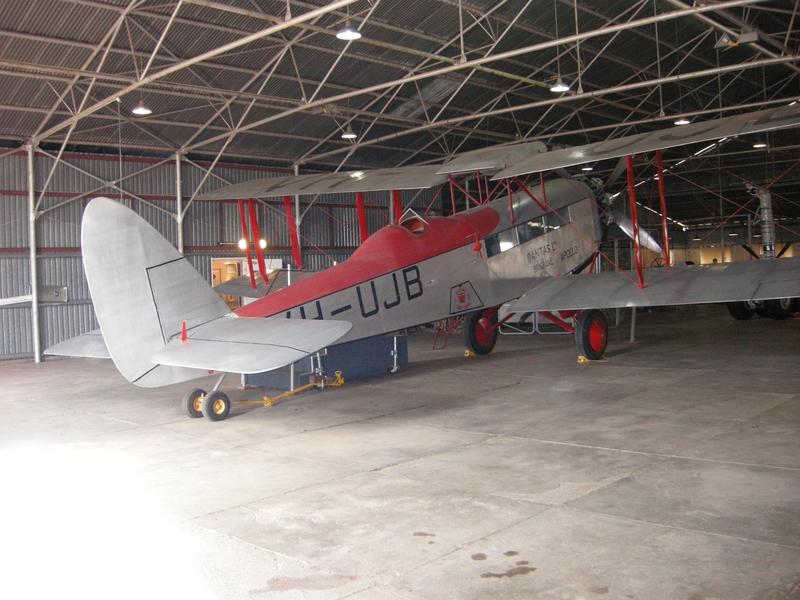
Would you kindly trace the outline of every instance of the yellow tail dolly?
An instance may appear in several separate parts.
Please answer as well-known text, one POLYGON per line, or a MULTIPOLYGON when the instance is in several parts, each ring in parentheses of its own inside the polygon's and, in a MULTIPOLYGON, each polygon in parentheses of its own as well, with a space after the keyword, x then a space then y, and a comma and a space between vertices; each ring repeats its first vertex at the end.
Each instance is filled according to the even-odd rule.
POLYGON ((245 401, 237 402, 237 404, 252 405, 261 405, 265 407, 271 407, 276 402, 314 387, 321 389, 325 387, 335 387, 343 385, 345 382, 341 371, 336 371, 334 380, 328 377, 322 377, 316 376, 312 377, 310 383, 302 386, 273 398, 266 396, 260 401, 245 401))

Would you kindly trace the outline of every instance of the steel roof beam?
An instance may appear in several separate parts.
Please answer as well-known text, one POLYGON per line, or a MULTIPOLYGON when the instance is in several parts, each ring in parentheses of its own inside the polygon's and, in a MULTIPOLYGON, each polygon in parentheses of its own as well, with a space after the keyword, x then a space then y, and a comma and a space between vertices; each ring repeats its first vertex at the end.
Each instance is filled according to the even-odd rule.
MULTIPOLYGON (((557 40, 532 45, 477 59, 469 60, 465 63, 437 69, 423 73, 367 87, 363 89, 324 99, 326 100, 312 102, 305 106, 288 110, 281 114, 256 121, 247 125, 245 129, 258 127, 295 113, 331 102, 337 102, 360 95, 379 91, 399 84, 403 84, 447 74, 487 63, 531 53, 580 40, 612 34, 618 31, 639 27, 662 21, 666 21, 716 9, 715 6, 699 6, 645 18, 627 23, 610 26, 582 33, 557 40)), ((765 0, 731 0, 728 5, 751 5, 765 0)), ((219 138, 212 138, 204 143, 211 143, 219 140, 219 138)), ((463 121, 472 120, 475 116, 465 116, 463 121)), ((613 88, 619 92, 627 88, 613 88)), ((422 128, 429 129, 430 125, 422 128)))
MULTIPOLYGON (((123 90, 122 95, 135 91, 147 84, 189 67, 253 42, 262 39, 336 9, 351 4, 356 0, 335 0, 329 4, 283 23, 274 25, 261 31, 243 37, 191 58, 147 76, 123 90)), ((115 101, 115 97, 110 97, 98 102, 37 136, 35 141, 46 138, 115 101)))

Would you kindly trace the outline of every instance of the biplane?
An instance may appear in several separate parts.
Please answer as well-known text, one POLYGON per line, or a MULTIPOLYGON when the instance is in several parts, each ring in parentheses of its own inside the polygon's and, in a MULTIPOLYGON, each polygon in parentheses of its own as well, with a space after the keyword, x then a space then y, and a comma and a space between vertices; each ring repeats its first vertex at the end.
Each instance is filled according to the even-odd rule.
MULTIPOLYGON (((47 353, 78 356, 110 355, 121 373, 136 386, 155 387, 207 376, 211 372, 251 374, 280 368, 327 347, 449 318, 460 319, 467 348, 479 355, 491 352, 498 337, 498 307, 510 302, 511 312, 538 312, 574 334, 579 356, 592 360, 603 358, 609 334, 602 308, 703 303, 750 303, 800 297, 800 258, 695 266, 677 264, 658 269, 643 269, 640 247, 662 252, 656 240, 639 227, 630 155, 686 144, 800 125, 800 106, 790 106, 549 152, 537 141, 464 153, 443 164, 265 179, 230 186, 202 195, 199 200, 284 197, 288 209, 293 195, 366 192, 450 186, 456 190, 460 175, 480 173, 487 187, 487 201, 445 217, 400 210, 395 193, 396 222, 367 237, 349 259, 232 311, 181 254, 136 213, 111 199, 97 198, 88 204, 82 221, 82 257, 105 348, 95 332, 49 348, 47 353), (603 182, 566 176, 564 167, 618 157, 627 168, 630 217, 622 216, 603 182), (591 273, 610 220, 632 234, 635 270, 591 273), (540 173, 535 186, 520 178, 540 173), (544 180, 544 171, 557 171, 561 177, 544 180), (488 194, 488 178, 496 183, 492 194, 488 194)), ((192 390, 182 404, 189 416, 223 420, 230 410, 230 400, 219 389, 221 379, 213 391, 192 390)), ((665 220, 662 244, 668 241, 665 220)), ((264 258, 256 246, 259 266, 264 258)))

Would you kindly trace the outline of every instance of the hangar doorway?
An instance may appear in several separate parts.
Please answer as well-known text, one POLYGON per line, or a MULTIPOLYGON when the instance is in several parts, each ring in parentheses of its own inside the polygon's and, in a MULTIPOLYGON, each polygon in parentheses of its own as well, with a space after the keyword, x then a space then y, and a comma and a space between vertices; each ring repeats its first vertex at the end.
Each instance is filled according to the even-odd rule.
MULTIPOLYGON (((246 259, 230 258, 212 258, 212 287, 239 279, 236 283, 242 284, 238 287, 245 286, 249 291, 250 285, 249 277, 250 273, 246 259)), ((233 310, 254 301, 255 297, 224 294, 220 293, 220 298, 233 310)), ((271 281, 274 271, 282 269, 283 265, 282 259, 275 259, 265 258, 265 264, 268 276, 271 281)), ((254 273, 258 273, 258 267, 254 260, 251 267, 254 273)))

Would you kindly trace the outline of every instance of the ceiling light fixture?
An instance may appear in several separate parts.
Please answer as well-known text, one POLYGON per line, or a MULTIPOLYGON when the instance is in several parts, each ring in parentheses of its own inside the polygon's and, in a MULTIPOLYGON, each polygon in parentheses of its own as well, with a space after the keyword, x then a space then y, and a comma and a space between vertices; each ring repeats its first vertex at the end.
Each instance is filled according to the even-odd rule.
POLYGON ((361 33, 356 29, 352 25, 351 21, 349 19, 345 22, 344 26, 337 31, 336 36, 338 39, 346 41, 351 41, 359 39, 361 37, 361 33))
POLYGON ((757 149, 761 149, 769 147, 767 143, 763 141, 757 141, 757 142, 753 144, 753 148, 757 149))
MULTIPOLYGON (((566 85, 563 81, 560 72, 560 55, 559 46, 557 43, 556 47, 557 69, 558 76, 555 84, 550 89, 551 92, 556 93, 561 93, 569 90, 569 85, 566 85)), ((558 24, 557 5, 555 0, 554 1, 554 15, 556 39, 559 37, 558 28, 558 24)))
POLYGON ((341 137, 344 139, 353 139, 357 138, 357 136, 350 125, 348 125, 346 129, 342 134, 341 137))
POLYGON ((589 165, 586 165, 581 168, 582 171, 592 171, 593 169, 593 167, 589 165))
POLYGON ((140 116, 144 116, 152 114, 152 110, 146 106, 142 101, 137 106, 133 108, 131 112, 136 115, 140 116))
POLYGON ((684 125, 690 124, 691 122, 690 120, 684 117, 681 117, 681 118, 675 121, 674 120, 674 124, 679 126, 684 125))

